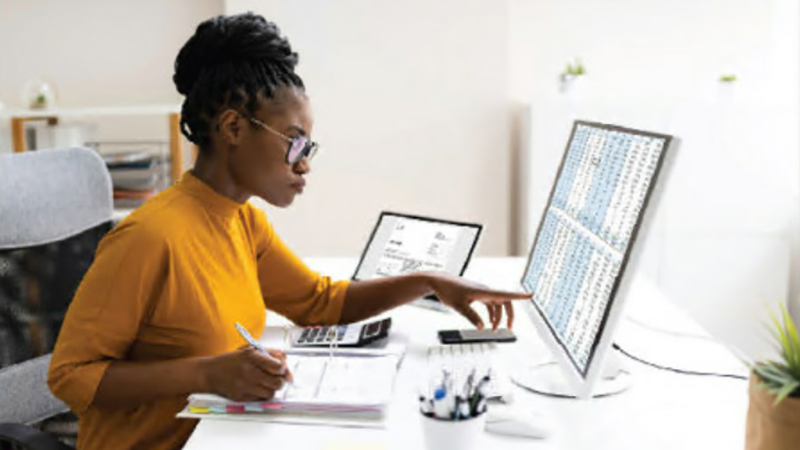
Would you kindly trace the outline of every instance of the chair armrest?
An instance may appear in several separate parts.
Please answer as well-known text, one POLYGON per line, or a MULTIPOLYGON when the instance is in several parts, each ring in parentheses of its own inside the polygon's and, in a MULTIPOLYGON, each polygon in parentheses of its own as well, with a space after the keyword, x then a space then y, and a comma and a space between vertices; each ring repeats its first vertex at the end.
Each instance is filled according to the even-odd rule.
POLYGON ((37 429, 23 424, 7 423, 0 423, 0 448, 5 443, 11 443, 19 445, 26 450, 74 450, 60 441, 56 438, 37 429))

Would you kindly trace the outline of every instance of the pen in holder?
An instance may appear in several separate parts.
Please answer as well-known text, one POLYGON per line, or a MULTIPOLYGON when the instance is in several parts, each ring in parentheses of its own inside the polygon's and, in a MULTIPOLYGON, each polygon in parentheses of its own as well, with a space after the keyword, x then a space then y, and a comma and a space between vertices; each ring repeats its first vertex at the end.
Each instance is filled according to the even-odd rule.
POLYGON ((427 449, 432 450, 465 450, 481 448, 480 441, 483 433, 487 408, 486 403, 488 391, 489 374, 476 381, 474 369, 462 386, 449 373, 444 372, 441 382, 434 387, 433 392, 428 392, 420 395, 420 411, 422 415, 424 441, 427 449))

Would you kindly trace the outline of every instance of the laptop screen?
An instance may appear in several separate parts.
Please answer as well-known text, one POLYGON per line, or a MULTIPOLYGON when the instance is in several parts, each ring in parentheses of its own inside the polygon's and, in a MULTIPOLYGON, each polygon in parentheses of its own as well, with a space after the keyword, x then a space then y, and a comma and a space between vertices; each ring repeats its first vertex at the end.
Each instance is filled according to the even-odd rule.
POLYGON ((468 263, 483 227, 478 224, 456 222, 387 212, 383 212, 362 255, 361 259, 352 280, 365 280, 425 271, 443 272, 458 276, 462 275, 468 263))

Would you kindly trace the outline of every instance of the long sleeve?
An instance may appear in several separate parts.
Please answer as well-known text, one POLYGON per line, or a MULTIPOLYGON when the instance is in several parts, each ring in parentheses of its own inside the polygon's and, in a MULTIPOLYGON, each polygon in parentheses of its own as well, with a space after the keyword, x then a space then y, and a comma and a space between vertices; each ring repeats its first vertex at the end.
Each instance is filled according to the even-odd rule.
POLYGON ((286 317, 300 325, 334 324, 339 322, 349 281, 332 281, 330 277, 324 276, 309 269, 303 262, 277 235, 262 212, 254 209, 255 222, 258 276, 266 307, 286 317))
POLYGON ((167 244, 158 232, 152 232, 141 226, 130 224, 112 230, 99 245, 94 263, 84 278, 66 315, 52 358, 48 376, 48 384, 53 393, 74 411, 80 414, 90 406, 106 369, 111 362, 125 357, 165 280, 169 255, 167 244))

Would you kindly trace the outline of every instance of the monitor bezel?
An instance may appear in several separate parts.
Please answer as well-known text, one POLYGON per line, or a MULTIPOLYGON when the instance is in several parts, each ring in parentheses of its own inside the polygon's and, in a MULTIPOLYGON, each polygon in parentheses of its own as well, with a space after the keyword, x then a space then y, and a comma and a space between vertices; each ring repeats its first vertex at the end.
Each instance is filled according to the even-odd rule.
POLYGON ((648 228, 660 195, 655 195, 666 176, 667 159, 674 151, 677 141, 674 136, 603 123, 583 120, 575 120, 548 197, 528 254, 528 258, 520 282, 525 293, 532 293, 525 281, 542 228, 549 209, 569 151, 576 132, 580 125, 633 134, 664 140, 664 146, 657 162, 653 177, 643 200, 643 205, 632 231, 628 246, 622 256, 619 272, 611 291, 608 304, 584 370, 581 369, 544 314, 533 299, 525 302, 525 308, 539 334, 548 346, 579 397, 585 398, 591 395, 592 386, 601 373, 604 359, 613 339, 613 332, 622 314, 632 279, 632 273, 627 273, 629 266, 634 266, 631 262, 638 259, 641 250, 637 244, 638 237, 648 228))

